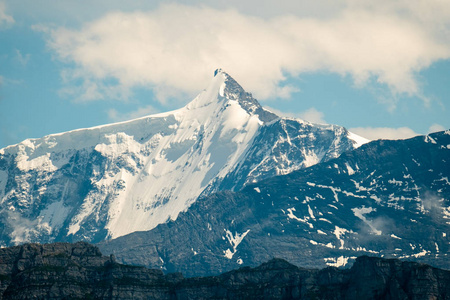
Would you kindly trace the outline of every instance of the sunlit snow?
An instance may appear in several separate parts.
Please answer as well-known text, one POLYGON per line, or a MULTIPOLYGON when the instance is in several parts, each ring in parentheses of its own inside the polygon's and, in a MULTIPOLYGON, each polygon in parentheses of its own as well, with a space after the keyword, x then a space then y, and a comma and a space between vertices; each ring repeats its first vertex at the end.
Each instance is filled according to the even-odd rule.
POLYGON ((249 229, 241 234, 235 232, 234 236, 231 231, 227 230, 225 230, 226 234, 226 238, 231 246, 232 246, 232 250, 228 249, 227 248, 224 252, 224 256, 228 258, 228 259, 232 259, 233 256, 236 252, 236 250, 239 245, 245 237, 250 231, 250 229, 249 229))

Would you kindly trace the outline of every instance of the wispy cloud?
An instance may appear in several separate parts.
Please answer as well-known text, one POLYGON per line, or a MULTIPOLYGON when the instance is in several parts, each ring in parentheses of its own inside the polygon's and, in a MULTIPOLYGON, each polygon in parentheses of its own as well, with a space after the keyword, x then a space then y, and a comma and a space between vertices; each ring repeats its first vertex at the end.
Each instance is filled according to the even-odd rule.
POLYGON ((320 111, 319 111, 313 107, 309 109, 298 114, 299 118, 306 120, 310 122, 321 124, 327 124, 327 123, 324 118, 324 113, 320 111))
POLYGON ((264 107, 266 108, 279 116, 285 117, 298 118, 302 119, 309 122, 320 124, 327 124, 327 123, 324 118, 324 113, 320 111, 313 107, 301 112, 286 112, 267 106, 264 107))
POLYGON ((147 106, 138 108, 137 110, 131 112, 123 113, 115 109, 109 109, 107 113, 110 120, 115 122, 120 121, 124 121, 146 116, 152 114, 154 114, 158 112, 153 106, 149 105, 147 106))
POLYGON ((407 127, 394 128, 384 127, 357 127, 355 128, 350 128, 349 130, 354 133, 371 140, 384 139, 396 140, 397 139, 405 139, 413 137, 419 135, 419 134, 415 132, 411 129, 407 127))
POLYGON ((288 98, 295 88, 284 83, 287 76, 298 76, 304 72, 327 71, 352 77, 356 85, 362 87, 373 82, 388 88, 393 95, 403 95, 423 97, 417 73, 436 61, 450 58, 450 39, 445 34, 449 32, 450 6, 436 1, 431 1, 432 10, 421 1, 422 12, 406 1, 396 1, 394 5, 387 1, 381 1, 386 5, 361 4, 357 1, 345 1, 343 5, 332 15, 317 17, 286 15, 265 18, 247 15, 235 10, 179 5, 164 5, 150 12, 110 13, 80 29, 56 28, 49 30, 49 45, 60 59, 73 66, 70 79, 71 83, 80 82, 79 88, 96 86, 97 94, 84 100, 105 98, 105 91, 118 87, 125 98, 135 86, 146 86, 156 89, 162 102, 166 95, 176 93, 192 94, 203 88, 216 67, 222 67, 260 99, 279 98, 288 98))
MULTIPOLYGON (((374 140, 379 139, 389 139, 393 140, 398 139, 407 139, 421 134, 416 132, 408 127, 391 128, 387 127, 355 127, 348 130, 355 133, 368 139, 374 140)), ((438 124, 434 124, 429 127, 428 132, 429 133, 446 130, 446 128, 438 124)))
POLYGON ((431 125, 428 130, 428 133, 431 133, 441 131, 445 131, 443 130, 449 129, 439 124, 434 123, 434 124, 431 125))
POLYGON ((4 1, 0 1, 0 29, 4 27, 6 27, 15 23, 15 22, 14 18, 6 13, 6 6, 4 1))
POLYGON ((27 65, 30 59, 31 55, 29 54, 27 54, 23 55, 20 50, 16 49, 16 57, 20 64, 24 67, 27 65))

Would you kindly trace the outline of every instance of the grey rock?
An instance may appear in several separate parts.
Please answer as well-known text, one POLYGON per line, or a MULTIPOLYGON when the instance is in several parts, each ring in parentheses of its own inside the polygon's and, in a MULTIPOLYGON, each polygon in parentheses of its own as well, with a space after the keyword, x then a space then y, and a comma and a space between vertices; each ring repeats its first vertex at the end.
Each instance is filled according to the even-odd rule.
POLYGON ((68 244, 64 243, 42 245, 36 244, 26 244, 22 246, 0 249, 0 299, 337 299, 450 299, 450 271, 433 268, 427 265, 393 259, 384 259, 364 256, 357 259, 351 269, 340 269, 329 267, 321 270, 299 268, 281 259, 273 259, 255 268, 245 267, 216 276, 208 277, 185 278, 179 273, 164 275, 162 271, 118 264, 110 257, 102 255, 97 248, 86 243, 68 244))

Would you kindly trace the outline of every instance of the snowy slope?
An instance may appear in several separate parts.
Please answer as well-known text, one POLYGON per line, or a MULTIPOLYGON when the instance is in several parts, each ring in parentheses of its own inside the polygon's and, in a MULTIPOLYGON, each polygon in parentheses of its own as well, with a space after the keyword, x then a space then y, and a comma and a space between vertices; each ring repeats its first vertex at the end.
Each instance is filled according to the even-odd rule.
POLYGON ((355 138, 343 128, 338 126, 320 126, 299 120, 283 119, 264 109, 225 72, 217 70, 211 84, 190 103, 178 110, 125 122, 51 135, 38 139, 31 139, 0 150, 0 190, 1 208, 0 215, 1 245, 7 245, 25 242, 44 242, 64 240, 81 240, 96 241, 118 237, 136 231, 148 230, 170 219, 174 219, 191 205, 200 194, 206 195, 219 189, 239 189, 246 184, 279 174, 283 174, 338 156, 343 152, 359 145, 355 138))

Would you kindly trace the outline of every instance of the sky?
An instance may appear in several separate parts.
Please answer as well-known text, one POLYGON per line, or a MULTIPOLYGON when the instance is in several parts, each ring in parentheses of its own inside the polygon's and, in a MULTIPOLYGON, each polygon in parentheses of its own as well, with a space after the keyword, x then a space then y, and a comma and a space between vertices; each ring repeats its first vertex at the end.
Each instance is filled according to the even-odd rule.
POLYGON ((400 139, 450 128, 450 1, 446 0, 300 0, 274 1, 270 0, 180 1, 59 0, 0 0, 0 148, 31 138, 37 138, 50 134, 126 120, 182 107, 209 85, 215 69, 221 68, 234 78, 264 106, 280 115, 294 117, 317 123, 337 124, 369 139, 400 139))

